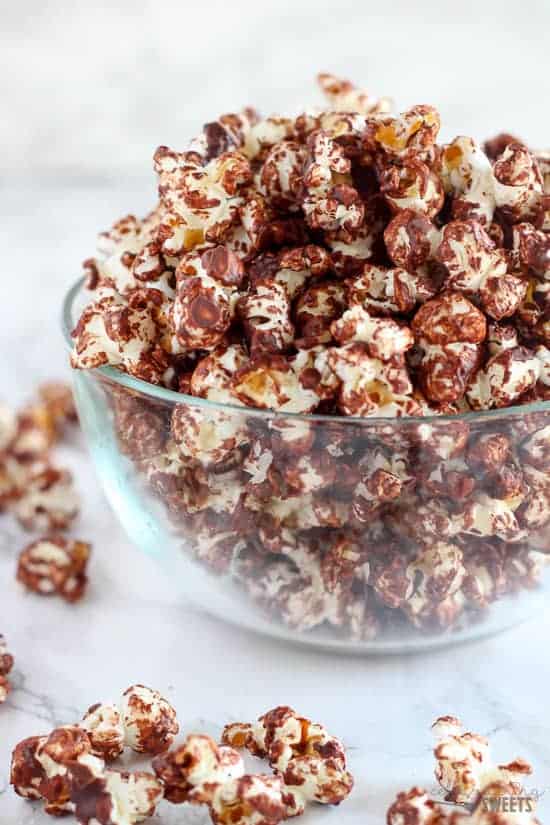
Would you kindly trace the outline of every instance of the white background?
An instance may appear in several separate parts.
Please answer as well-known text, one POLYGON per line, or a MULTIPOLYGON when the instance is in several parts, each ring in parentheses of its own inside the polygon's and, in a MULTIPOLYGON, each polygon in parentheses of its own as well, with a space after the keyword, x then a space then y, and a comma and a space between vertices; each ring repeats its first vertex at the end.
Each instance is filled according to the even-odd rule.
MULTIPOLYGON (((550 9, 548 2, 351 2, 297 2, 93 3, 36 0, 0 4, 0 241, 0 345, 2 394, 16 402, 29 396, 37 380, 64 374, 66 357, 57 327, 62 294, 78 273, 80 261, 92 254, 95 233, 125 211, 145 212, 154 199, 151 153, 160 142, 180 147, 204 121, 251 102, 264 111, 291 110, 319 101, 313 78, 320 69, 343 74, 377 94, 392 95, 398 107, 427 102, 440 107, 446 138, 462 132, 482 139, 506 128, 538 146, 547 144, 549 83, 548 40, 550 9)), ((252 718, 276 703, 292 703, 346 740, 358 790, 338 812, 314 810, 306 822, 379 824, 397 791, 417 783, 433 788, 429 725, 438 713, 458 713, 472 729, 490 735, 500 762, 521 754, 536 764, 532 785, 546 791, 539 809, 544 822, 550 812, 549 621, 538 621, 489 641, 426 656, 387 660, 341 659, 272 644, 225 627, 182 606, 176 587, 127 541, 104 500, 80 441, 61 456, 73 466, 83 498, 83 515, 72 533, 94 543, 90 591, 85 601, 76 607, 22 593, 14 581, 14 560, 25 539, 7 516, 0 516, 0 632, 7 634, 16 657, 15 690, 0 712, 0 825, 39 825, 47 820, 7 789, 9 752, 19 739, 76 719, 92 701, 115 696, 135 680, 163 689, 176 706, 184 731, 204 729, 216 734, 227 720, 252 718)), ((200 821, 166 805, 155 823, 200 821)))
POLYGON ((136 175, 145 181, 152 152, 159 143, 180 144, 204 121, 252 102, 264 111, 293 110, 316 99, 313 80, 318 70, 344 74, 378 95, 392 95, 400 107, 429 102, 440 107, 446 136, 464 132, 481 138, 502 129, 514 130, 533 144, 545 144, 547 133, 549 4, 544 0, 457 1, 365 0, 282 0, 265 2, 202 0, 178 2, 119 0, 106 3, 60 0, 2 3, 0 95, 2 106, 0 121, 0 169, 12 174, 136 175))

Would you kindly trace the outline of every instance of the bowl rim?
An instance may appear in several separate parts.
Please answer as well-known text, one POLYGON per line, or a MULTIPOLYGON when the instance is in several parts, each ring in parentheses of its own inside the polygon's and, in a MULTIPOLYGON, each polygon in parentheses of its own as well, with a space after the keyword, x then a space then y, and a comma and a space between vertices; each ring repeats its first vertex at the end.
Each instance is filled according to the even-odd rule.
MULTIPOLYGON (((210 410, 233 413, 265 419, 289 419, 299 422, 321 422, 328 424, 371 426, 370 425, 400 426, 426 424, 437 422, 469 422, 485 420, 494 420, 532 413, 550 412, 550 400, 489 410, 469 411, 457 414, 395 417, 383 416, 339 416, 323 414, 286 412, 281 410, 263 409, 213 401, 177 392, 132 376, 112 366, 103 366, 83 371, 89 373, 95 373, 112 382, 144 395, 175 405, 184 404, 210 410)), ((73 347, 72 333, 75 323, 73 312, 74 304, 77 297, 83 290, 86 278, 84 276, 77 279, 65 294, 62 305, 61 326, 64 340, 69 353, 73 347)))

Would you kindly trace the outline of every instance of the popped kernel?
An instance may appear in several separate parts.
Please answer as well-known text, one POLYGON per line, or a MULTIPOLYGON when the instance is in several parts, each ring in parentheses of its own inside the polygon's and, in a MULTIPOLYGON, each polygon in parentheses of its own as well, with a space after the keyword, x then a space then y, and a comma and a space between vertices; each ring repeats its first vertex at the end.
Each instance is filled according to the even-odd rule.
POLYGON ((86 571, 91 549, 90 544, 57 536, 51 536, 39 539, 26 546, 19 555, 17 570, 17 578, 27 589, 42 595, 58 595, 69 602, 75 602, 81 599, 84 594, 88 579, 86 571))

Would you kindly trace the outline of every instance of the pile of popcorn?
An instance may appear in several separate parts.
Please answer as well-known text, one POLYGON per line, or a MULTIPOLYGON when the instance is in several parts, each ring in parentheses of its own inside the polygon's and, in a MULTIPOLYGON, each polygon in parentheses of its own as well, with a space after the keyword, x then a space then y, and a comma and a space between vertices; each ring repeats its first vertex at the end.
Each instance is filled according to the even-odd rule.
POLYGON ((459 720, 451 716, 443 716, 436 720, 432 727, 437 739, 434 755, 436 760, 435 777, 445 792, 447 801, 461 808, 447 806, 431 799, 426 791, 416 786, 399 794, 387 813, 387 825, 486 825, 540 825, 535 816, 536 800, 534 795, 525 792, 522 783, 523 778, 532 772, 531 765, 521 758, 507 764, 497 765, 492 760, 487 739, 477 734, 464 731, 459 720))
POLYGON ((0 402, 0 512, 11 512, 26 531, 43 534, 20 551, 17 568, 17 579, 29 590, 44 595, 56 594, 72 603, 82 598, 87 582, 86 569, 91 549, 88 543, 63 537, 58 534, 70 528, 79 513, 80 503, 71 472, 57 465, 52 455, 53 448, 63 437, 69 427, 78 421, 70 386, 53 380, 38 387, 37 399, 27 404, 17 413, 0 402))
POLYGON ((12 753, 11 782, 17 794, 27 799, 41 801, 47 814, 58 816, 72 813, 81 825, 133 825, 153 815, 162 798, 174 804, 206 805, 214 825, 276 825, 286 819, 302 814, 310 803, 336 805, 346 799, 353 787, 353 778, 346 768, 346 755, 342 743, 328 733, 324 727, 298 715, 290 707, 278 707, 265 714, 254 725, 234 724, 225 729, 221 746, 207 735, 190 734, 182 744, 170 749, 179 730, 175 709, 158 692, 142 685, 132 685, 123 695, 120 704, 99 703, 90 707, 80 724, 60 726, 46 736, 32 736, 19 743, 12 753), (152 772, 122 770, 107 766, 123 754, 126 746, 138 753, 153 756, 152 772), (249 774, 239 750, 243 747, 267 761, 273 774, 249 774))
POLYGON ((84 263, 91 297, 74 330, 73 368, 87 369, 111 365, 141 380, 186 394, 188 399, 171 405, 106 381, 118 441, 204 565, 235 577, 258 603, 299 631, 329 625, 348 637, 371 639, 387 627, 445 628, 459 626, 506 594, 536 585, 550 544, 550 421, 542 408, 521 406, 550 400, 550 155, 534 152, 505 134, 480 147, 466 136, 438 145, 439 115, 432 106, 418 105, 398 116, 390 113, 389 100, 373 98, 346 81, 320 74, 328 108, 289 117, 260 118, 251 108, 210 122, 183 153, 161 146, 154 155, 160 203, 142 222, 128 215, 100 236, 98 255, 84 263), (492 411, 492 418, 452 419, 453 414, 492 411), (323 421, 284 414, 328 414, 323 421), (498 413, 514 405, 521 411, 498 413))

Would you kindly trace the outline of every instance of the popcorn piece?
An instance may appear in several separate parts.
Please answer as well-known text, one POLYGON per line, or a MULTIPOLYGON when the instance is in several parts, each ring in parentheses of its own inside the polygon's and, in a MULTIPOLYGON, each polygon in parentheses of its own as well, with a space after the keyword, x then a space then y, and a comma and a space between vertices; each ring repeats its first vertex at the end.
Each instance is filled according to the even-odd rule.
POLYGON ((406 822, 412 825, 486 825, 497 822, 501 825, 539 825, 539 820, 534 816, 535 800, 522 795, 522 799, 515 799, 518 795, 517 788, 513 783, 494 781, 485 785, 476 796, 469 810, 462 811, 452 810, 430 799, 425 791, 417 787, 399 794, 387 813, 387 825, 402 825, 406 822))
POLYGON ((433 218, 441 210, 444 200, 443 186, 440 180, 425 163, 417 159, 405 159, 401 165, 389 165, 384 168, 380 177, 380 188, 393 212, 407 209, 425 215, 429 218, 433 218))
POLYGON ((381 148, 391 157, 407 159, 426 152, 434 145, 440 126, 440 118, 438 113, 433 107, 425 105, 418 105, 397 116, 377 116, 369 119, 369 138, 373 141, 374 145, 381 148))
POLYGON ((268 712, 252 726, 227 726, 221 740, 230 746, 245 747, 253 753, 266 759, 284 783, 284 795, 288 817, 302 814, 307 803, 314 801, 323 804, 339 804, 350 794, 353 787, 353 777, 346 769, 346 756, 344 747, 340 741, 328 733, 324 727, 299 716, 290 707, 278 707, 268 712))
POLYGON ((251 160, 260 161, 265 160, 271 149, 271 148, 285 140, 292 140, 295 136, 295 125, 292 119, 284 117, 272 116, 255 122, 247 132, 245 138, 245 142, 242 149, 244 155, 251 160))
POLYGON ((428 798, 427 792, 416 786, 407 791, 399 793, 387 813, 386 821, 388 825, 432 825, 445 825, 447 817, 436 803, 428 798))
POLYGON ((282 784, 279 777, 256 775, 246 775, 214 786, 212 796, 208 806, 212 820, 215 825, 225 825, 230 822, 234 825, 276 825, 286 818, 287 814, 281 792, 282 784))
POLYGON ((69 768, 71 801, 77 822, 86 825, 91 822, 106 823, 110 825, 134 825, 154 815, 157 805, 163 797, 163 785, 150 773, 139 771, 133 772, 109 770, 102 771, 97 765, 92 767, 76 763, 69 768))
POLYGON ((136 752, 142 753, 157 754, 168 750, 179 730, 175 709, 156 691, 142 685, 133 685, 124 692, 122 701, 121 710, 121 715, 125 733, 125 743, 136 752))
POLYGON ((483 314, 458 292, 447 292, 422 305, 412 322, 412 328, 415 333, 430 344, 447 344, 457 342, 480 343, 485 339, 487 331, 487 325, 483 314))
POLYGON ((374 248, 381 230, 376 222, 371 223, 366 221, 355 231, 352 238, 346 231, 326 232, 324 236, 325 242, 330 250, 332 262, 336 273, 341 277, 353 276, 361 272, 363 265, 373 256, 374 248))
POLYGON ((117 394, 113 394, 112 402, 114 415, 117 439, 122 452, 137 461, 154 457, 162 452, 166 439, 168 427, 164 411, 160 406, 157 410, 148 402, 124 390, 117 394))
POLYGON ((205 735, 191 735, 186 738, 185 742, 174 750, 153 759, 153 768, 158 778, 164 783, 164 797, 174 804, 188 801, 199 802, 209 802, 214 788, 244 776, 244 763, 239 753, 230 747, 216 745, 213 739, 205 735))
POLYGON ((321 72, 317 77, 318 83, 332 110, 344 112, 358 112, 365 115, 387 112, 391 110, 392 104, 390 98, 376 98, 371 96, 363 90, 359 89, 349 81, 338 78, 331 74, 321 72))
POLYGON ((0 704, 6 701, 8 694, 11 689, 10 683, 7 677, 13 666, 14 661, 12 655, 8 652, 4 636, 0 633, 0 704))
POLYGON ((495 198, 497 207, 513 222, 531 219, 539 208, 543 193, 543 181, 535 158, 524 145, 516 142, 508 144, 500 156, 496 159, 493 169, 495 180, 495 198))
POLYGON ((296 301, 294 312, 296 327, 301 341, 308 347, 331 342, 332 338, 330 330, 331 323, 340 316, 345 307, 344 288, 342 284, 332 281, 326 281, 309 287, 296 301))
POLYGON ((341 147, 322 129, 308 137, 308 147, 311 157, 305 168, 304 175, 304 189, 306 194, 301 204, 308 224, 314 229, 320 229, 333 232, 339 229, 345 230, 352 237, 362 224, 364 216, 364 205, 356 189, 351 185, 350 164, 341 147))
POLYGON ((284 412, 310 412, 317 406, 320 400, 314 385, 310 387, 302 384, 290 360, 281 355, 258 355, 251 358, 248 364, 240 368, 235 374, 232 380, 232 394, 243 404, 264 409, 275 409, 284 412))
POLYGON ((363 306, 371 315, 390 315, 394 313, 408 313, 413 310, 418 302, 422 302, 434 296, 436 290, 430 282, 429 278, 424 276, 420 269, 415 274, 398 267, 389 269, 383 267, 366 264, 359 276, 346 282, 346 294, 351 307, 358 305, 363 306))
POLYGON ((411 208, 402 208, 388 224, 384 232, 384 240, 389 255, 395 265, 412 272, 430 259, 434 258, 436 250, 440 242, 440 233, 427 216, 411 208))
POLYGON ((107 365, 118 366, 130 374, 154 384, 160 384, 168 364, 167 355, 157 345, 158 330, 155 319, 164 298, 158 289, 135 289, 125 297, 116 293, 99 299, 84 310, 73 332, 75 343, 70 363, 74 369, 91 369, 107 365))
POLYGON ((458 592, 463 582, 466 572, 463 563, 463 554, 459 547, 442 541, 434 541, 430 546, 421 551, 415 559, 408 565, 406 574, 409 582, 409 588, 406 597, 405 611, 410 615, 413 622, 420 625, 427 622, 431 623, 435 620, 439 624, 444 627, 451 625, 462 611, 462 604, 458 592))
POLYGON ((352 343, 336 348, 330 348, 327 363, 341 382, 338 403, 339 408, 344 415, 365 416, 375 414, 379 416, 388 416, 413 415, 419 412, 419 407, 412 397, 412 386, 408 372, 403 362, 397 359, 385 362, 370 356, 366 345, 359 343, 352 343))
POLYGON ((172 312, 175 332, 181 344, 188 348, 213 349, 221 342, 233 319, 237 295, 236 289, 244 277, 244 268, 236 255, 223 246, 218 246, 198 252, 189 253, 181 259, 176 273, 177 279, 177 290, 172 312))
POLYGON ((516 502, 492 498, 485 494, 481 494, 475 498, 469 501, 463 513, 458 519, 462 533, 483 537, 496 536, 504 541, 515 542, 522 540, 526 537, 525 531, 522 530, 513 512, 520 502, 516 502))
POLYGON ((287 211, 298 211, 303 178, 303 170, 307 157, 306 148, 295 141, 286 140, 274 145, 267 155, 260 173, 260 182, 267 199, 275 208, 287 211))
POLYGON ((42 775, 38 788, 40 795, 45 801, 45 813, 57 816, 74 812, 74 804, 71 800, 71 771, 74 765, 82 765, 97 770, 102 770, 103 762, 92 754, 90 741, 86 733, 77 726, 66 725, 55 729, 46 737, 42 737, 34 752, 34 761, 41 767, 42 775))
POLYGON ((384 505, 399 498, 405 489, 414 484, 414 479, 410 474, 406 462, 398 455, 387 457, 380 448, 366 454, 361 463, 367 470, 354 490, 352 508, 355 518, 360 522, 367 522, 372 520, 374 514, 384 505))
POLYGON ((26 547, 19 555, 17 571, 17 579, 28 589, 43 595, 59 595, 69 602, 74 602, 83 597, 87 582, 86 569, 90 554, 91 547, 88 543, 51 536, 36 540, 26 547))
POLYGON ((465 732, 459 720, 451 716, 445 716, 437 719, 432 726, 437 742, 433 752, 437 763, 435 774, 437 780, 447 793, 446 799, 458 803, 466 803, 471 801, 475 794, 491 782, 497 781, 509 783, 532 772, 531 766, 522 759, 517 759, 506 765, 495 765, 492 761, 487 739, 476 734, 465 732))
POLYGON ((38 393, 45 412, 52 421, 58 433, 63 431, 66 426, 77 423, 78 417, 71 388, 68 384, 60 381, 51 381, 41 384, 38 389, 38 393))
POLYGON ((530 351, 523 347, 515 347, 506 349, 498 354, 491 357, 483 368, 479 370, 467 390, 468 403, 475 409, 482 409, 503 408, 512 404, 525 393, 536 385, 541 373, 541 363, 530 351))
POLYGON ((125 733, 118 708, 114 704, 104 703, 98 703, 91 706, 87 711, 79 725, 88 734, 92 747, 92 753, 107 762, 113 761, 123 753, 125 733))
POLYGON ((13 751, 11 760, 10 783, 13 787, 16 794, 24 798, 36 800, 42 798, 40 787, 44 779, 44 771, 36 756, 37 751, 46 741, 46 736, 33 736, 20 741, 13 751))
POLYGON ((199 361, 192 374, 190 387, 191 393, 195 396, 207 399, 213 402, 235 404, 235 400, 230 390, 231 380, 238 369, 245 365, 248 359, 247 352, 243 346, 237 344, 233 345, 221 345, 199 361))
POLYGON ((238 314, 242 318, 251 354, 266 352, 281 352, 289 349, 294 339, 294 328, 290 320, 291 305, 284 285, 279 282, 258 284, 256 291, 240 297, 237 307, 238 314))
MULTIPOLYGON (((174 407, 171 423, 171 430, 174 441, 181 455, 185 458, 192 458, 204 466, 214 466, 222 464, 237 455, 239 448, 247 444, 250 438, 245 417, 236 413, 181 404, 174 407)), ((238 404, 236 400, 232 398, 232 404, 238 404)))
POLYGON ((180 253, 191 246, 194 233, 208 241, 219 242, 238 220, 238 208, 243 203, 241 189, 251 182, 252 174, 248 160, 243 154, 233 151, 226 152, 205 163, 194 151, 179 153, 162 146, 155 151, 154 166, 159 178, 159 196, 164 208, 182 222, 183 233, 182 243, 168 250, 173 254, 180 253))
POLYGON ((418 336, 417 341, 422 354, 419 373, 422 388, 428 399, 441 403, 451 403, 459 400, 463 397, 469 382, 479 365, 481 353, 480 342, 485 338, 487 329, 485 316, 458 292, 448 292, 429 301, 420 308, 412 322, 413 332, 418 336))
POLYGON ((514 314, 525 296, 528 284, 522 279, 508 272, 506 258, 500 250, 495 249, 494 244, 479 223, 471 221, 453 221, 443 229, 442 240, 436 253, 439 261, 448 269, 449 277, 445 286, 450 289, 456 289, 471 297, 477 297, 488 315, 498 320, 514 314))
POLYGON ((489 160, 477 144, 471 138, 462 136, 445 146, 441 158, 441 174, 446 192, 452 195, 452 215, 457 220, 474 219, 484 225, 489 225, 493 219, 495 207, 494 180, 493 169, 489 160))
POLYGON ((26 530, 34 530, 38 531, 67 529, 78 514, 79 508, 79 498, 74 488, 72 476, 68 470, 58 470, 52 467, 48 467, 42 471, 30 477, 26 484, 23 494, 13 506, 13 510, 17 519, 26 530))
MULTIPOLYGON (((141 222, 133 215, 127 215, 114 223, 112 227, 98 236, 97 256, 84 261, 83 266, 87 279, 87 288, 103 295, 114 293, 123 294, 141 284, 136 281, 134 268, 137 256, 143 253, 144 248, 152 242, 152 226, 148 221, 141 222)), ((151 280, 155 280, 164 269, 158 261, 156 270, 151 272, 151 280)))
POLYGON ((409 328, 390 319, 371 317, 362 306, 356 305, 344 313, 340 319, 331 325, 331 332, 337 342, 342 343, 362 342, 366 344, 368 354, 373 358, 378 358, 384 361, 389 361, 394 358, 402 355, 414 345, 414 338, 409 328))

